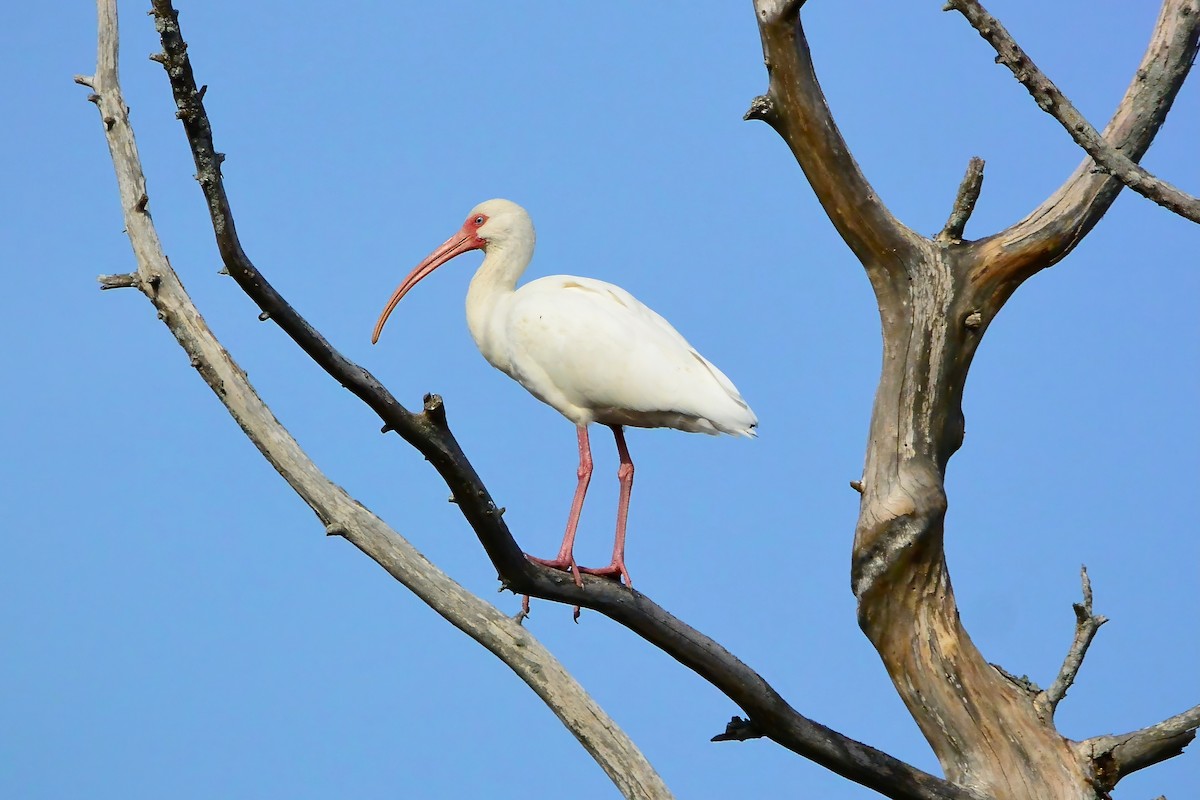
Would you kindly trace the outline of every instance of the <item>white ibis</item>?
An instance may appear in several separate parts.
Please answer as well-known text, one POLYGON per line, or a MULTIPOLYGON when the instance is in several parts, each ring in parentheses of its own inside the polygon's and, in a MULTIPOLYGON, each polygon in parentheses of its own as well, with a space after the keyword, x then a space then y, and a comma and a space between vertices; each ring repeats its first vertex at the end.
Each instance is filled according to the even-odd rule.
POLYGON ((594 279, 560 275, 540 278, 515 289, 534 252, 535 234, 531 219, 523 208, 509 200, 493 199, 474 207, 459 230, 418 265, 402 282, 386 305, 373 331, 374 344, 389 316, 408 291, 445 262, 468 251, 482 249, 486 256, 471 281, 465 302, 469 330, 485 359, 577 425, 579 456, 578 481, 560 551, 555 558, 530 560, 572 572, 577 583, 580 579, 573 552, 576 529, 593 468, 587 426, 594 421, 612 429, 621 463, 618 472, 620 489, 613 557, 610 566, 581 571, 630 581, 624 557, 627 516, 634 471, 622 427, 669 427, 689 432, 754 436, 758 420, 730 380, 692 347, 667 321, 620 287, 594 279))

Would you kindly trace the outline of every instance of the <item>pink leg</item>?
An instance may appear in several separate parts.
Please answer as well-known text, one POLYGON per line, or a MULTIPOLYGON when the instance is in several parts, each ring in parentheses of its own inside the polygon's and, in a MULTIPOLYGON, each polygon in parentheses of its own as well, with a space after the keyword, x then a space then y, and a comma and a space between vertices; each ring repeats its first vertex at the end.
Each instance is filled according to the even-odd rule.
POLYGON ((613 431, 620 460, 618 474, 620 488, 615 541, 612 562, 608 567, 597 569, 582 568, 587 573, 622 579, 628 586, 632 586, 631 579, 625 564, 625 548, 627 519, 634 473, 634 466, 629 453, 621 426, 610 426, 613 431))
POLYGON ((580 462, 577 472, 578 482, 571 508, 564 537, 558 555, 553 559, 544 559, 528 556, 531 561, 559 569, 567 570, 573 573, 577 584, 582 585, 578 567, 573 556, 573 547, 577 529, 586 493, 593 469, 588 433, 586 426, 578 426, 577 431, 580 462))

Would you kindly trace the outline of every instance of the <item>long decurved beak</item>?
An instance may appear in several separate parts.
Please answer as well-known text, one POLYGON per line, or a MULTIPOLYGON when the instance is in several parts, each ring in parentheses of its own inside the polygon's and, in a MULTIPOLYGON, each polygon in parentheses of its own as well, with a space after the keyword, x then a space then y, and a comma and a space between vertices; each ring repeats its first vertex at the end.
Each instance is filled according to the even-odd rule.
POLYGON ((392 312, 404 296, 417 284, 440 266, 457 256, 474 249, 481 249, 484 245, 475 235, 474 231, 460 230, 423 260, 401 283, 389 300, 375 326, 371 340, 372 344, 377 343, 384 325, 392 312))

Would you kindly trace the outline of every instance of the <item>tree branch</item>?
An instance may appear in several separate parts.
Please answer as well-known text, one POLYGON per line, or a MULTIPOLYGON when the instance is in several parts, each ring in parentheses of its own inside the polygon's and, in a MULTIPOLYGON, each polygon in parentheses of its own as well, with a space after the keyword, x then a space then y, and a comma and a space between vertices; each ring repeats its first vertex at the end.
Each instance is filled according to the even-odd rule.
POLYGON ((672 795, 636 747, 544 646, 514 620, 469 592, 428 562, 413 546, 322 474, 253 389, 242 371, 210 331, 164 255, 155 227, 145 209, 145 180, 117 73, 118 41, 116 0, 98 0, 98 69, 86 84, 94 88, 118 182, 126 227, 138 264, 137 276, 121 285, 136 285, 153 302, 158 314, 190 357, 191 362, 251 440, 323 522, 328 533, 341 535, 377 562, 437 612, 497 656, 541 697, 602 767, 627 799, 664 800, 672 795))
POLYGON ((1100 788, 1108 792, 1125 776, 1181 754, 1183 750, 1195 737, 1200 724, 1200 704, 1155 725, 1122 735, 1105 735, 1086 740, 1078 745, 1082 753, 1092 761, 1100 788))
MULTIPOLYGON (((997 306, 1026 278, 1064 258, 1104 215, 1124 185, 1116 178, 1096 171, 1094 160, 1087 158, 1064 184, 1028 216, 998 234, 972 243, 974 280, 995 298, 997 306)), ((1102 135, 1106 144, 1136 162, 1145 154, 1165 119, 1197 55, 1200 15, 1197 11, 1198 0, 1164 0, 1142 61, 1117 109, 1102 135)))
POLYGON ((864 266, 878 294, 890 284, 900 287, 904 283, 906 257, 920 244, 920 237, 896 219, 877 195, 861 171, 834 120, 817 79, 799 14, 801 3, 755 0, 754 4, 769 78, 768 93, 754 100, 745 118, 766 120, 787 143, 835 228, 864 266))
POLYGON ((1068 690, 1073 683, 1094 637, 1101 626, 1108 621, 1107 617, 1093 615, 1093 594, 1090 580, 1085 565, 1081 570, 1083 602, 1072 604, 1076 617, 1076 628, 1073 641, 1056 678, 1051 685, 1037 696, 1036 702, 1043 713, 1052 719, 1059 703, 1066 695, 1068 690))
MULTIPOLYGON (((949 0, 945 8, 959 11, 980 34, 998 53, 997 62, 1007 66, 1019 82, 1026 87, 1041 109, 1056 119, 1099 166, 1134 191, 1194 222, 1200 222, 1200 200, 1157 178, 1105 141, 1098 131, 1082 116, 1069 100, 1020 47, 998 20, 987 12, 977 0, 949 0)), ((1185 16, 1197 14, 1200 4, 1193 3, 1179 7, 1179 13, 1185 16)))
POLYGON ((944 227, 934 240, 940 243, 961 242, 966 225, 973 211, 980 194, 983 180, 984 160, 978 157, 972 157, 960 186, 950 215, 944 227))
POLYGON ((197 168, 197 178, 207 200, 220 253, 227 269, 247 294, 323 368, 375 411, 389 429, 394 430, 430 460, 453 491, 453 497, 495 565, 505 586, 513 591, 594 609, 630 629, 709 681, 741 707, 764 734, 776 742, 886 796, 906 800, 972 800, 978 796, 801 716, 764 680, 716 642, 673 617, 642 594, 606 580, 585 575, 581 588, 566 573, 533 564, 525 559, 487 491, 448 428, 441 403, 433 399, 421 415, 404 409, 371 374, 336 351, 276 292, 246 256, 237 239, 209 123, 178 26, 177 14, 169 0, 153 0, 157 27, 165 50, 158 58, 166 69, 197 168))

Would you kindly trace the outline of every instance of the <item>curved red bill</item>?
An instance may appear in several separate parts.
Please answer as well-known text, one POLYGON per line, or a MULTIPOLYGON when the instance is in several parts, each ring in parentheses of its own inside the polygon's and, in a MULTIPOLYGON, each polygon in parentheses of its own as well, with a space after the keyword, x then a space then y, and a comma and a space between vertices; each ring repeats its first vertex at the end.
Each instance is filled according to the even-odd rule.
POLYGON ((389 300, 375 326, 371 340, 372 344, 377 343, 384 325, 392 312, 401 300, 414 286, 440 266, 457 256, 474 249, 481 249, 485 243, 476 237, 474 230, 469 231, 463 228, 424 259, 402 282, 389 300))

